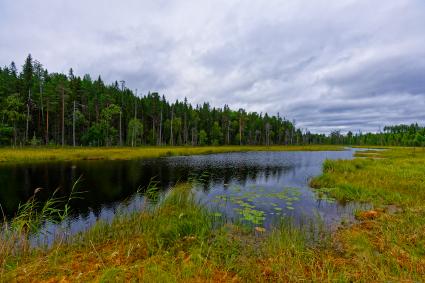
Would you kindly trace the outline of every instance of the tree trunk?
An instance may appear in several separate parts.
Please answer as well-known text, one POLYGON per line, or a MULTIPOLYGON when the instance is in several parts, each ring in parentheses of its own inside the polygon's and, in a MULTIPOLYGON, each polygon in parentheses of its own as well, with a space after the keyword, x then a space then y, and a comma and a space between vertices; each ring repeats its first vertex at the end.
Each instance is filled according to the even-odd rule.
POLYGON ((172 147, 173 143, 173 109, 171 113, 171 117, 170 132, 170 144, 172 147))
POLYGON ((26 143, 28 140, 29 124, 29 114, 30 110, 29 109, 29 105, 31 97, 31 91, 32 90, 28 89, 28 93, 27 108, 26 126, 25 141, 26 143))
POLYGON ((159 141, 158 145, 160 145, 161 147, 162 143, 162 121, 163 117, 162 114, 162 110, 161 108, 160 116, 160 120, 159 135, 159 141))
POLYGON ((77 146, 76 145, 75 132, 75 125, 76 121, 75 121, 76 119, 75 115, 76 107, 76 103, 74 99, 73 106, 73 147, 77 146))
POLYGON ((230 119, 228 119, 227 124, 227 144, 230 144, 230 119))
POLYGON ((122 146, 122 106, 120 110, 119 123, 119 145, 122 146))
POLYGON ((13 127, 14 139, 14 147, 16 147, 17 139, 16 124, 15 122, 13 127))
POLYGON ((41 113, 41 125, 43 125, 39 128, 41 128, 40 131, 41 137, 43 134, 44 118, 44 113, 43 96, 43 91, 41 81, 40 84, 40 97, 41 113))
POLYGON ((241 146, 242 144, 242 119, 240 116, 239 121, 239 140, 241 146))
POLYGON ((187 121, 187 115, 185 111, 184 116, 184 144, 187 145, 188 139, 187 121))
POLYGON ((47 104, 46 119, 46 139, 45 137, 46 145, 50 144, 49 143, 49 100, 47 100, 47 104))
POLYGON ((64 119, 64 110, 65 112, 64 105, 64 89, 62 86, 62 119, 61 123, 62 121, 61 128, 62 136, 61 138, 62 142, 62 146, 66 145, 65 144, 65 137, 64 133, 65 135, 64 119))

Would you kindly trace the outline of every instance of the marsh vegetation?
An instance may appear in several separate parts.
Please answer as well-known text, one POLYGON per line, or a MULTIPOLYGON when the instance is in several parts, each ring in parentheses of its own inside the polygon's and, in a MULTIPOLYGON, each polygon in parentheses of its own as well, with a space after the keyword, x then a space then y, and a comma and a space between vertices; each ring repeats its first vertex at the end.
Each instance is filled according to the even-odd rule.
POLYGON ((128 211, 139 210, 144 201, 145 195, 138 194, 155 182, 159 191, 166 192, 175 184, 201 178, 203 182, 194 187, 197 199, 207 206, 216 208, 229 219, 242 218, 247 221, 269 226, 282 215, 288 215, 300 222, 305 217, 322 217, 330 225, 338 222, 340 218, 348 218, 355 206, 350 204, 342 206, 335 202, 319 200, 308 186, 308 178, 320 174, 322 162, 327 158, 352 158, 352 151, 326 151, 270 151, 232 152, 201 155, 170 156, 159 158, 153 158, 122 160, 80 160, 27 163, 5 163, 0 168, 0 180, 4 185, 0 193, 0 198, 5 214, 8 218, 13 217, 18 209, 19 203, 23 203, 32 196, 33 189, 38 187, 37 200, 41 202, 48 200, 55 190, 57 196, 65 197, 72 192, 74 181, 79 178, 78 190, 84 193, 82 198, 71 202, 72 213, 65 222, 58 225, 54 223, 47 225, 44 230, 48 235, 43 234, 40 240, 54 239, 55 231, 60 230, 64 227, 73 232, 84 230, 98 220, 111 220, 117 212, 123 210, 128 211))
MULTIPOLYGON (((417 148, 394 148, 389 150, 356 154, 360 157, 352 160, 327 160, 323 166, 323 174, 311 180, 312 186, 318 188, 317 194, 343 202, 361 201, 373 205, 373 209, 353 211, 359 222, 348 225, 341 225, 337 231, 311 229, 309 225, 299 225, 289 217, 284 217, 273 225, 265 228, 257 222, 255 213, 247 213, 248 222, 231 221, 213 207, 206 207, 193 192, 193 183, 177 185, 169 192, 139 211, 116 214, 112 222, 99 221, 87 231, 78 234, 64 241, 57 241, 49 248, 38 247, 10 254, 2 259, 2 280, 37 281, 51 279, 55 280, 106 281, 127 281, 133 278, 149 281, 292 281, 298 280, 317 281, 422 281, 425 277, 425 252, 423 248, 425 240, 424 177, 425 151, 417 148)), ((257 193, 246 195, 241 199, 233 196, 230 201, 238 204, 243 208, 255 209, 250 206, 255 199, 264 193, 257 187, 257 193)), ((285 202, 290 202, 289 207, 297 201, 297 194, 281 193, 277 196, 285 202)), ((198 186, 200 181, 192 180, 198 186)))

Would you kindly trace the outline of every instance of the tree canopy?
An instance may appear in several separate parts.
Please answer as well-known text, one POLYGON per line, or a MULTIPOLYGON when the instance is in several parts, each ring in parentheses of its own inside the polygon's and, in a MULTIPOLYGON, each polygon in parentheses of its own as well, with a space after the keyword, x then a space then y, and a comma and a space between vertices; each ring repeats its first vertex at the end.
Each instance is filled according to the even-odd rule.
POLYGON ((127 145, 228 145, 323 144, 405 145, 410 146, 425 145, 425 129, 416 124, 408 125, 386 126, 383 133, 354 134, 350 132, 344 136, 337 131, 333 132, 329 135, 315 134, 296 128, 295 123, 279 115, 273 116, 255 112, 248 112, 243 109, 233 110, 226 105, 222 108, 211 107, 208 102, 198 105, 192 105, 187 100, 170 102, 155 91, 139 97, 122 82, 116 81, 109 85, 104 83, 100 76, 93 80, 89 74, 80 77, 75 75, 71 68, 68 74, 50 73, 37 61, 29 55, 26 59, 19 74, 14 62, 0 69, 0 145, 21 145, 40 144, 100 146, 127 145))

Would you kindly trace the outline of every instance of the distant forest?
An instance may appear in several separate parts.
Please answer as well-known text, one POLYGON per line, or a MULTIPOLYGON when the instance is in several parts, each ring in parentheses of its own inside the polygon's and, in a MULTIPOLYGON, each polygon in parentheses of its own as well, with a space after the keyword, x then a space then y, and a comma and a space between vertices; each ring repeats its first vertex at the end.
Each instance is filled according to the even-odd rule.
POLYGON ((105 84, 100 77, 93 79, 88 74, 81 78, 70 69, 68 74, 50 73, 37 61, 29 55, 19 73, 14 62, 0 69, 0 145, 22 146, 26 145, 99 146, 179 145, 273 145, 318 144, 375 145, 425 146, 425 128, 416 124, 389 126, 384 127, 382 133, 348 133, 343 135, 337 130, 328 135, 311 133, 296 127, 294 122, 280 116, 270 116, 266 113, 248 112, 243 109, 233 110, 226 105, 222 108, 211 107, 208 103, 192 106, 186 99, 182 101, 168 102, 165 97, 153 92, 140 97, 125 86, 125 81, 116 81, 109 85, 105 84))

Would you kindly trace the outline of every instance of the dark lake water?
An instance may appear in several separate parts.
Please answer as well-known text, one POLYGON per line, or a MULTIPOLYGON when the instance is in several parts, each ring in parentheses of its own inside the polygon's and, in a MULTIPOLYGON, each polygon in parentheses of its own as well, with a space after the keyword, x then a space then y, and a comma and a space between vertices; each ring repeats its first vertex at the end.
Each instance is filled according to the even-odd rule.
POLYGON ((82 180, 78 186, 78 191, 85 191, 83 198, 72 202, 72 213, 68 220, 60 225, 47 225, 45 229, 52 235, 59 229, 65 228, 71 234, 85 229, 100 219, 111 220, 117 210, 131 211, 140 208, 145 203, 144 196, 136 193, 139 188, 146 188, 152 178, 158 181, 158 186, 165 191, 177 182, 183 182, 191 178, 203 179, 194 188, 195 193, 200 202, 217 209, 217 213, 230 218, 241 219, 255 224, 268 226, 283 216, 289 216, 298 221, 302 219, 320 217, 327 226, 338 223, 343 219, 350 219, 354 210, 359 204, 350 203, 344 204, 319 198, 308 185, 309 179, 321 173, 322 164, 325 159, 353 159, 354 149, 348 149, 344 151, 299 152, 260 152, 232 153, 192 156, 170 157, 124 161, 84 161, 5 165, 0 165, 0 203, 6 215, 10 217, 15 214, 19 204, 25 201, 32 196, 36 188, 43 188, 37 197, 42 200, 50 196, 54 190, 60 187, 59 194, 68 195, 73 183, 82 175, 82 180))

